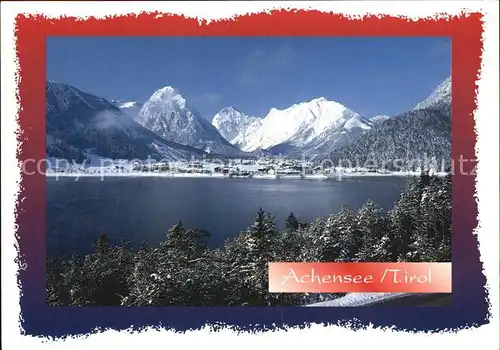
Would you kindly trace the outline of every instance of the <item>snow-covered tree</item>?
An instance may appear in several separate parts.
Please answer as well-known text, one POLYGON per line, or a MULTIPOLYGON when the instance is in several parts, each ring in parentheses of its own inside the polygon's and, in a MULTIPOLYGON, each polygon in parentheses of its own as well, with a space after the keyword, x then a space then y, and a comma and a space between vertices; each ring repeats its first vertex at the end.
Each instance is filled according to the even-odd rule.
POLYGON ((334 298, 339 294, 268 293, 268 262, 288 261, 451 261, 451 177, 436 177, 424 173, 410 183, 390 212, 383 212, 373 201, 369 201, 357 211, 345 206, 339 213, 333 213, 325 219, 319 218, 305 226, 290 214, 287 227, 281 231, 277 230, 275 218, 261 208, 256 214, 252 225, 216 249, 208 249, 205 242, 210 233, 202 229, 185 228, 180 222, 167 231, 164 241, 152 248, 144 244, 135 252, 126 240, 115 246, 111 246, 107 237, 102 234, 95 242, 92 253, 81 258, 76 255, 67 260, 59 256, 47 258, 46 287, 46 300, 49 305, 120 305, 129 306, 154 305, 245 306, 297 305, 334 298))
POLYGON ((389 228, 389 224, 381 208, 378 207, 372 200, 368 200, 364 206, 358 211, 356 218, 356 224, 360 233, 362 236, 362 241, 360 249, 356 254, 355 260, 368 262, 373 261, 388 261, 390 258, 389 254, 390 247, 389 228))

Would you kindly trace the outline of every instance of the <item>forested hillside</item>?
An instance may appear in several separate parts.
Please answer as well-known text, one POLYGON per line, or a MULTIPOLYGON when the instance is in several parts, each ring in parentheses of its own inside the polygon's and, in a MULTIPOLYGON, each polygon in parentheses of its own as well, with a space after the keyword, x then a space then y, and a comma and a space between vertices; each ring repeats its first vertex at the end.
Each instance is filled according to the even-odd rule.
POLYGON ((430 168, 440 171, 444 171, 450 167, 451 161, 451 118, 439 110, 424 109, 420 110, 414 110, 383 122, 374 126, 372 130, 352 140, 345 146, 331 153, 329 157, 335 166, 354 167, 372 166, 389 170, 415 170, 419 168, 430 168))

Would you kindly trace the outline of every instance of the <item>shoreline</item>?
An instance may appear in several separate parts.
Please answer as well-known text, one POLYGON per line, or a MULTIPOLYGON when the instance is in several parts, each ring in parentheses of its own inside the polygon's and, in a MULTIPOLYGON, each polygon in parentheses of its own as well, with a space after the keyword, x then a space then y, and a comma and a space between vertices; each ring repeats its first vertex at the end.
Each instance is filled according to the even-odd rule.
MULTIPOLYGON (((44 176, 53 178, 66 177, 70 178, 93 177, 93 178, 98 177, 102 178, 109 177, 151 177, 174 178, 197 178, 230 179, 229 177, 221 174, 214 175, 212 174, 202 174, 166 173, 144 172, 128 172, 106 173, 63 173, 47 172, 44 176)), ((358 172, 341 172, 343 173, 332 174, 328 176, 316 175, 306 175, 303 177, 289 176, 291 177, 283 176, 275 177, 265 176, 249 177, 244 179, 261 180, 322 180, 348 178, 359 177, 388 177, 393 176, 402 177, 419 176, 420 172, 394 172, 388 173, 358 172)), ((435 173, 436 176, 446 176, 448 173, 435 173)))

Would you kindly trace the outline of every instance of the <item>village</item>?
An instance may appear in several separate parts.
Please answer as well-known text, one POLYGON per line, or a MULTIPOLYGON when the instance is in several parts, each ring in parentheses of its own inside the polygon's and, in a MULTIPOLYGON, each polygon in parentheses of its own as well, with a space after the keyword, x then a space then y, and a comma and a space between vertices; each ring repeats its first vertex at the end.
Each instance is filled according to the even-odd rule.
POLYGON ((82 165, 65 163, 65 166, 53 166, 47 168, 47 176, 149 176, 174 177, 198 177, 240 179, 244 178, 263 179, 325 179, 347 175, 353 176, 372 175, 389 175, 391 172, 373 168, 354 168, 328 167, 308 161, 275 157, 266 157, 264 158, 219 160, 211 159, 193 159, 188 161, 162 162, 151 161, 146 163, 118 160, 97 165, 82 165))
POLYGON ((214 162, 209 160, 173 163, 165 164, 153 164, 151 167, 147 166, 141 166, 134 169, 137 171, 150 171, 169 172, 173 174, 200 175, 205 175, 217 177, 238 178, 259 178, 263 179, 296 178, 298 179, 306 177, 323 178, 327 178, 327 173, 319 167, 314 167, 311 163, 292 160, 267 158, 263 159, 235 159, 225 162, 214 162))

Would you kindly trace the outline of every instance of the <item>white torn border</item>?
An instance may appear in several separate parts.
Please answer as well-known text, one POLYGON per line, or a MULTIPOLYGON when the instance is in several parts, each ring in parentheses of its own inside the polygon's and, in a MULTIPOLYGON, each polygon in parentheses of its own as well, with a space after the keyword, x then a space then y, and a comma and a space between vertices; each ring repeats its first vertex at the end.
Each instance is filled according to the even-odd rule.
POLYGON ((182 348, 208 348, 209 344, 219 349, 225 347, 232 348, 238 341, 261 348, 283 347, 308 348, 314 344, 346 345, 349 349, 373 348, 375 344, 385 349, 422 349, 477 348, 480 339, 482 349, 498 349, 499 250, 499 234, 498 217, 499 207, 498 132, 499 128, 498 115, 498 15, 499 7, 497 1, 410 1, 294 2, 213 2, 1 2, 1 15, 2 60, 1 69, 1 117, 2 221, 1 253, 2 257, 2 349, 25 349, 50 347, 54 349, 83 348, 99 349, 104 348, 137 349, 164 345, 170 347, 177 345, 182 348), (236 332, 230 329, 210 333, 210 328, 180 334, 164 330, 160 331, 153 329, 138 333, 119 332, 111 330, 85 338, 81 337, 42 343, 42 339, 20 335, 19 322, 19 291, 16 280, 15 218, 14 213, 20 178, 16 157, 17 106, 16 93, 16 63, 14 31, 14 17, 20 13, 41 14, 52 17, 67 16, 98 17, 144 12, 158 12, 175 13, 208 21, 271 10, 288 8, 317 10, 338 13, 357 18, 370 14, 385 14, 409 17, 416 19, 420 17, 434 17, 438 14, 459 15, 463 10, 480 11, 484 14, 484 46, 482 74, 479 82, 478 109, 475 114, 476 126, 478 135, 476 149, 479 161, 477 179, 477 193, 480 223, 478 228, 481 258, 488 281, 492 314, 491 323, 476 329, 462 330, 456 333, 430 334, 398 332, 388 329, 369 329, 356 331, 336 326, 313 325, 306 329, 291 328, 286 331, 266 332, 257 334, 236 332))

